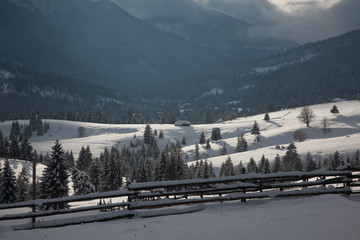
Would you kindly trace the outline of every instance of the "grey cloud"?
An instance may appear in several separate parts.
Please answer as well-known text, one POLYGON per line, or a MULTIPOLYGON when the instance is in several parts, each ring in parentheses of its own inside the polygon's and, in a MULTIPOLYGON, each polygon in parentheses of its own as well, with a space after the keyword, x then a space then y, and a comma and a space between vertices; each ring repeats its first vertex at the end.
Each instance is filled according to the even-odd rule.
POLYGON ((319 40, 341 34, 350 30, 360 28, 360 0, 343 0, 337 4, 328 9, 323 9, 318 7, 318 3, 314 0, 298 3, 302 5, 306 11, 301 11, 301 14, 290 14, 282 11, 266 0, 209 0, 203 1, 197 0, 197 4, 192 0, 112 0, 135 16, 141 17, 145 17, 153 15, 176 15, 187 16, 196 15, 199 5, 220 11, 248 22, 254 26, 249 34, 250 37, 257 38, 286 38, 302 43, 319 40))

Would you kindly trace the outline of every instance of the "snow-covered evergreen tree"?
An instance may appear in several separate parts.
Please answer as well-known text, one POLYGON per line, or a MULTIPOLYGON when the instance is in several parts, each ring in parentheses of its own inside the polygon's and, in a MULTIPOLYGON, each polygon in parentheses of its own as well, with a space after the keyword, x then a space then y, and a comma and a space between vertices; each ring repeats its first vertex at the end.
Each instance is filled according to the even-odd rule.
POLYGON ((199 138, 199 144, 205 144, 206 143, 206 139, 205 136, 204 131, 202 131, 199 138))
POLYGON ((20 149, 19 144, 16 137, 14 135, 11 140, 11 142, 9 148, 9 157, 15 159, 19 159, 20 155, 20 149))
POLYGON ((251 132, 252 135, 256 135, 255 136, 254 142, 256 143, 260 142, 260 133, 261 135, 258 123, 255 121, 252 127, 251 132))
POLYGON ((222 139, 221 132, 220 128, 214 128, 212 129, 211 138, 212 140, 217 141, 221 139, 222 139))
POLYGON ((281 159, 279 155, 277 153, 277 156, 276 156, 272 165, 272 172, 275 173, 282 171, 281 159))
POLYGON ((198 143, 196 143, 195 146, 194 156, 194 160, 199 160, 200 159, 200 155, 198 143))
POLYGON ((282 162, 282 170, 286 172, 290 171, 294 171, 296 167, 298 170, 299 157, 297 151, 297 149, 294 143, 290 143, 287 148, 287 150, 282 162))
POLYGON ((95 187, 95 192, 97 192, 99 188, 99 185, 101 181, 102 172, 99 160, 97 157, 93 162, 90 168, 90 177, 91 181, 95 187))
POLYGON ((33 148, 29 142, 28 141, 26 137, 24 137, 21 143, 20 148, 20 154, 19 158, 26 161, 32 161, 33 159, 33 148))
POLYGON ((22 170, 19 175, 17 181, 18 200, 21 201, 26 201, 30 199, 30 198, 29 194, 30 190, 29 176, 25 168, 23 166, 22 170))
POLYGON ((309 151, 306 156, 305 167, 305 171, 309 172, 312 171, 316 170, 316 164, 314 160, 313 159, 312 155, 311 155, 309 151))
MULTIPOLYGON (((48 199, 51 198, 56 198, 68 196, 69 188, 68 186, 69 182, 69 175, 66 169, 67 169, 66 163, 64 159, 64 152, 61 145, 57 139, 55 144, 52 148, 51 154, 50 155, 51 157, 47 166, 45 169, 41 178, 40 192, 40 198, 48 199)), ((44 209, 50 209, 48 208, 58 209, 62 209, 67 207, 67 205, 63 203, 59 204, 54 204, 50 206, 44 206, 44 209)))
POLYGON ((80 170, 76 168, 72 168, 71 175, 73 176, 71 176, 73 184, 74 191, 74 195, 83 195, 93 193, 95 192, 95 186, 91 183, 90 178, 84 171, 80 171, 80 170))
POLYGON ((1 174, 0 197, 0 203, 4 203, 6 204, 15 202, 17 199, 17 194, 16 196, 17 191, 16 182, 16 177, 14 172, 10 164, 9 160, 5 160, 4 166, 3 170, 1 174))
POLYGON ((89 145, 86 148, 82 147, 79 153, 78 160, 77 158, 76 166, 80 171, 84 171, 84 172, 88 173, 89 171, 90 166, 93 160, 92 158, 92 154, 89 145))
POLYGON ((243 152, 248 150, 248 145, 246 139, 245 139, 243 134, 242 134, 238 137, 237 141, 237 145, 235 151, 236 152, 243 152))
POLYGON ((109 159, 104 169, 105 174, 103 186, 102 186, 104 191, 111 191, 118 190, 122 185, 121 161, 119 151, 115 148, 113 147, 109 155, 109 159))
POLYGON ((247 173, 254 172, 258 172, 258 168, 255 161, 253 157, 251 157, 250 160, 247 165, 247 173))

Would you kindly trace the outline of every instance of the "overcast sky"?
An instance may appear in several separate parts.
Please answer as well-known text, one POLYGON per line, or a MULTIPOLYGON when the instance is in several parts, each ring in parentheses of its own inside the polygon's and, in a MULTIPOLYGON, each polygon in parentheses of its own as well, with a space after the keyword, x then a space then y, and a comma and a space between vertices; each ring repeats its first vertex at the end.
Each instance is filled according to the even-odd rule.
POLYGON ((169 15, 176 14, 180 15, 197 13, 198 5, 223 12, 227 14, 247 21, 257 26, 252 29, 251 36, 255 38, 259 38, 268 36, 281 38, 286 37, 301 43, 320 40, 344 33, 350 30, 360 29, 360 0, 112 0, 119 4, 122 8, 139 17, 144 17, 152 15, 165 14, 169 15))

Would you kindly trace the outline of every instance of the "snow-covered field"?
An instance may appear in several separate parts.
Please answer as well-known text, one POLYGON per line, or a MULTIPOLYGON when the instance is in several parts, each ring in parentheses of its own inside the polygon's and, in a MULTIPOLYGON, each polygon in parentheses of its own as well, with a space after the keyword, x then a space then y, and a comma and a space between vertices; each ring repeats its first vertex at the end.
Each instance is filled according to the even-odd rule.
MULTIPOLYGON (((167 143, 186 138, 186 144, 183 148, 184 154, 188 155, 187 161, 190 162, 194 160, 193 154, 201 132, 205 132, 206 138, 210 138, 212 129, 218 126, 221 130, 222 139, 216 142, 211 142, 211 149, 206 150, 204 146, 199 145, 202 156, 212 162, 215 167, 220 167, 222 163, 229 155, 235 165, 240 162, 247 163, 252 156, 258 162, 263 154, 272 161, 278 153, 282 157, 286 150, 282 149, 275 149, 276 144, 285 147, 293 140, 293 132, 300 128, 308 135, 308 139, 303 142, 295 142, 299 153, 302 157, 309 151, 317 159, 326 157, 338 150, 344 157, 351 156, 360 146, 360 101, 344 101, 342 102, 330 103, 310 106, 316 115, 315 119, 308 127, 297 119, 302 108, 290 109, 269 113, 271 119, 267 122, 263 120, 264 114, 256 115, 220 123, 194 125, 187 127, 180 127, 169 124, 152 124, 151 128, 158 131, 163 130, 165 139, 157 139, 160 149, 164 148, 167 143), (237 137, 243 132, 249 145, 249 151, 240 153, 233 153, 237 143, 237 137), (254 136, 249 133, 254 121, 258 122, 261 133, 261 143, 253 143, 254 136), (321 121, 325 116, 328 120, 330 132, 323 132, 321 121), (341 113, 335 116, 329 111, 335 103, 341 113), (227 155, 219 156, 220 149, 225 145, 227 149, 227 155)), ((120 150, 123 145, 129 146, 130 141, 141 141, 145 128, 144 124, 129 125, 88 123, 59 120, 44 120, 50 124, 50 130, 43 136, 32 136, 29 140, 38 152, 50 152, 55 140, 59 140, 65 150, 72 150, 76 158, 82 146, 89 145, 94 156, 99 156, 105 147, 117 146, 120 150), (78 129, 81 126, 85 128, 85 137, 78 138, 78 129)), ((11 121, 0 123, 0 129, 6 137, 10 134, 11 121)), ((22 120, 18 123, 28 123, 28 120, 22 120)))
MULTIPOLYGON (((125 219, 102 223, 95 223, 57 228, 22 231, 11 231, 8 227, 10 222, 0 222, 0 240, 35 239, 55 240, 60 239, 104 239, 222 239, 360 239, 360 196, 325 195, 311 198, 293 198, 277 200, 251 200, 246 203, 237 201, 228 203, 205 204, 205 210, 195 213, 151 218, 125 219)), ((212 128, 217 127, 221 128, 222 140, 211 143, 211 149, 206 151, 205 146, 200 146, 201 153, 218 168, 229 154, 236 165, 240 162, 247 163, 252 156, 257 162, 263 154, 271 160, 278 154, 282 157, 286 150, 274 148, 277 144, 285 147, 293 140, 293 132, 300 128, 310 136, 306 141, 296 144, 299 154, 303 156, 309 151, 317 158, 326 157, 337 150, 345 157, 360 148, 360 101, 345 101, 311 106, 317 118, 308 127, 297 119, 301 108, 291 109, 269 113, 271 120, 267 122, 263 120, 264 114, 242 118, 227 122, 204 125, 193 125, 189 127, 179 127, 167 124, 151 124, 152 130, 164 131, 165 139, 158 139, 160 149, 164 148, 167 143, 186 138, 186 144, 182 150, 189 156, 187 162, 193 161, 193 153, 201 132, 205 132, 206 137, 210 138, 212 128), (249 145, 249 151, 241 153, 234 153, 237 141, 237 136, 244 132, 249 145), (254 136, 249 133, 255 120, 259 123, 261 134, 261 143, 253 143, 254 136), (324 117, 328 118, 331 131, 324 133, 321 129, 321 121, 324 117), (340 114, 335 117, 329 112, 334 103, 339 108, 340 114), (227 155, 219 156, 220 149, 225 143, 227 155)), ((44 120, 50 124, 50 130, 43 136, 32 136, 29 141, 38 152, 50 152, 55 140, 59 140, 65 150, 72 150, 76 157, 81 147, 89 145, 94 156, 99 156, 105 147, 129 145, 130 141, 141 141, 145 125, 116 125, 75 122, 59 120, 44 120), (86 136, 81 138, 77 137, 80 125, 85 128, 86 136)), ((23 166, 30 170, 30 165, 17 160, 12 160, 12 166, 18 174, 23 166)), ((0 128, 5 136, 9 136, 11 121, 0 123, 0 128)), ((15 213, 16 210, 6 210, 0 214, 15 213)), ((40 176, 44 166, 39 165, 37 171, 40 176)), ((19 123, 29 123, 26 119, 19 123)), ((89 203, 79 203, 80 206, 89 203)))
POLYGON ((124 239, 169 239, 173 240, 194 239, 237 239, 256 240, 260 239, 293 240, 315 239, 334 240, 342 239, 347 240, 358 240, 360 236, 359 222, 360 218, 360 200, 359 196, 346 197, 337 195, 325 195, 309 198, 299 198, 275 200, 253 200, 246 203, 236 202, 212 204, 207 204, 203 211, 189 214, 160 217, 135 219, 125 219, 108 222, 102 222, 56 228, 18 231, 12 231, 4 225, 0 225, 0 240, 52 240, 73 239, 80 240, 99 239, 103 240, 124 239))

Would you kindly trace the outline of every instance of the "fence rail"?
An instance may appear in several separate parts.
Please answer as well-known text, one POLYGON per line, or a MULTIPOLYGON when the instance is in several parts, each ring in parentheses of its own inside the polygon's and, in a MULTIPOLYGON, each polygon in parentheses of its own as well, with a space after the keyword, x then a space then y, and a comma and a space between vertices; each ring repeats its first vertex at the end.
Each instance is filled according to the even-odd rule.
MULTIPOLYGON (((22 227, 16 226, 12 229, 27 229, 48 226, 46 227, 62 226, 70 224, 76 224, 84 222, 97 221, 102 221, 122 217, 133 217, 137 214, 135 210, 144 209, 152 209, 180 205, 240 200, 244 202, 250 199, 255 199, 289 197, 308 196, 327 194, 355 194, 360 192, 356 189, 360 187, 359 179, 360 175, 353 172, 360 169, 348 169, 350 170, 334 171, 294 172, 266 174, 257 174, 253 173, 235 176, 205 179, 185 180, 141 183, 129 183, 125 189, 109 192, 91 194, 79 196, 73 196, 54 199, 40 199, 19 203, 0 205, 0 221, 8 220, 27 219, 32 219, 63 214, 72 214, 80 212, 99 210, 120 210, 124 213, 111 214, 97 214, 96 216, 69 221, 48 221, 52 224, 42 224, 34 222, 27 224, 22 227), (1 211, 6 209, 23 208, 40 208, 45 205, 58 204, 95 200, 99 200, 120 197, 126 197, 127 201, 107 204, 83 207, 71 207, 67 209, 44 211, 30 211, 25 213, 2 215, 1 211)), ((153 215, 149 212, 148 216, 153 215)))

